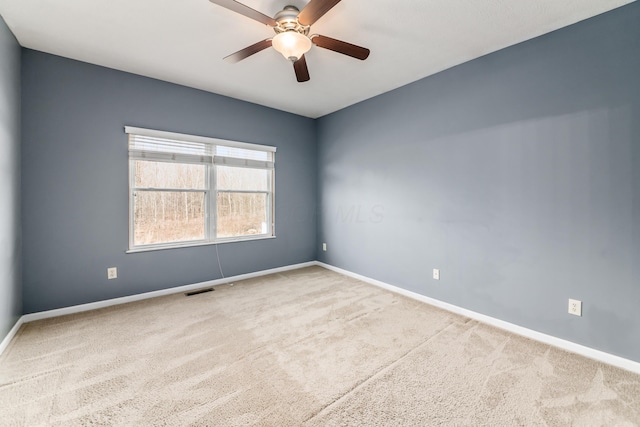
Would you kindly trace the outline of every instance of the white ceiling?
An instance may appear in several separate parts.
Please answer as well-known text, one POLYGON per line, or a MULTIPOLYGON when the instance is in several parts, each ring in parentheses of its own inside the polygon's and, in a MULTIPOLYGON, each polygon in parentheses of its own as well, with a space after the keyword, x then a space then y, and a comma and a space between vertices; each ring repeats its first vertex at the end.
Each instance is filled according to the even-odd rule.
MULTIPOLYGON (((332 37, 369 48, 372 53, 365 62, 314 46, 306 55, 311 81, 297 84, 292 65, 273 49, 266 50, 235 64, 224 62, 222 58, 260 40, 272 37, 273 33, 269 27, 204 0, 0 0, 0 13, 22 46, 33 49, 204 90, 314 118, 319 117, 472 59, 585 19, 631 2, 624 0, 343 0, 313 25, 311 32, 332 37)), ((303 9, 308 0, 241 0, 245 4, 271 17, 289 3, 303 9)))

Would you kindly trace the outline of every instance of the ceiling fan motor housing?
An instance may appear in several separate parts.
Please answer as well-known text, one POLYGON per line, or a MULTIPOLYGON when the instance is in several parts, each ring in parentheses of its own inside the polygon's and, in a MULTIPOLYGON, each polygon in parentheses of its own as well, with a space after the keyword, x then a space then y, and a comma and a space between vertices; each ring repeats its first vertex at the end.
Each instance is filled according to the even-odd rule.
POLYGON ((273 27, 277 34, 288 31, 294 31, 307 36, 311 26, 305 26, 299 23, 298 16, 300 12, 298 8, 294 6, 288 5, 281 11, 276 14, 274 18, 277 22, 277 26, 273 27))

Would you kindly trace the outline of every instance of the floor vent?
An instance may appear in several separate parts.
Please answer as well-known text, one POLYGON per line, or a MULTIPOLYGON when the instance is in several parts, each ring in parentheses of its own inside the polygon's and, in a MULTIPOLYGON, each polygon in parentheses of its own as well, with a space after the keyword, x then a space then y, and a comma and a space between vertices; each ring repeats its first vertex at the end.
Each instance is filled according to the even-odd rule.
POLYGON ((200 294, 214 291, 214 289, 212 288, 207 288, 203 289, 197 290, 194 291, 185 293, 185 296, 191 296, 200 294))

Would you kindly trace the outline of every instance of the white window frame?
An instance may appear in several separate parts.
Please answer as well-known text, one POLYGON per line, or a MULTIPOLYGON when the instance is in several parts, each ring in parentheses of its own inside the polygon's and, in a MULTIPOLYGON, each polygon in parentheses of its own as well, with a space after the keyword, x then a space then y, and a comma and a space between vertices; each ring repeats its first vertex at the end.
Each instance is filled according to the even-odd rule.
MULTIPOLYGON (((250 143, 148 129, 129 126, 124 126, 125 134, 167 139, 189 143, 202 143, 210 145, 214 154, 216 146, 244 149, 271 153, 271 161, 267 162, 223 157, 211 156, 211 159, 201 162, 206 165, 205 180, 207 186, 205 190, 179 189, 173 189, 175 192, 205 192, 205 238, 197 240, 139 245, 134 245, 134 195, 135 191, 173 191, 171 189, 141 188, 135 187, 135 161, 140 159, 129 152, 128 156, 129 168, 129 243, 127 253, 217 244, 222 243, 257 240, 275 238, 275 157, 276 147, 250 143), (229 237, 217 238, 217 196, 219 192, 246 193, 265 193, 267 200, 267 228, 266 233, 229 237), (216 169, 218 165, 223 166, 270 170, 271 174, 266 191, 246 191, 218 190, 216 184, 216 169)), ((176 160, 166 160, 171 163, 184 163, 176 160)))

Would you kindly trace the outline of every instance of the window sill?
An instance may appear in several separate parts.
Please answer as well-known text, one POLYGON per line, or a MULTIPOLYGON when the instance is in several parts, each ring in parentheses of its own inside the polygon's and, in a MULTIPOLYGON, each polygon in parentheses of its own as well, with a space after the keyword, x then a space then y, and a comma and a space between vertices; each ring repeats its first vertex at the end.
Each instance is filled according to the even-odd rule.
POLYGON ((159 245, 155 246, 141 247, 127 250, 124 252, 128 254, 133 253, 155 251, 171 249, 188 248, 193 247, 214 245, 228 243, 232 243, 272 239, 276 239, 276 236, 262 236, 258 237, 252 237, 234 238, 222 239, 215 241, 200 242, 194 243, 190 242, 178 244, 159 245))

